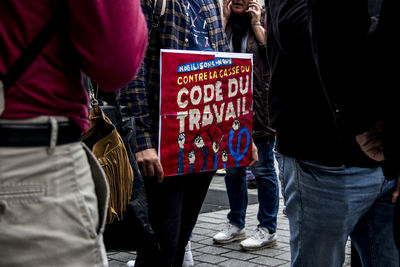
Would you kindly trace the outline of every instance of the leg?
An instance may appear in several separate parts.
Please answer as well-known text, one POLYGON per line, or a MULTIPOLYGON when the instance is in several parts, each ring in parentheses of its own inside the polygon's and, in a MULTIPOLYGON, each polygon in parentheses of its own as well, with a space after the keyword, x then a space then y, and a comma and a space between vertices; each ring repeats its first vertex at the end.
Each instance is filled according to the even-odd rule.
POLYGON ((160 251, 159 255, 155 255, 151 258, 147 257, 145 258, 143 254, 138 251, 138 255, 135 266, 146 266, 150 267, 154 266, 158 266, 162 267, 167 266, 169 267, 173 265, 174 259, 178 249, 180 230, 181 225, 182 213, 184 190, 184 186, 181 180, 183 176, 181 177, 180 176, 166 178, 163 183, 157 183, 155 178, 144 177, 146 193, 148 201, 149 220, 158 240, 160 247, 160 251))
POLYGON ((380 196, 371 208, 360 221, 356 226, 351 235, 352 241, 360 254, 362 264, 364 267, 369 266, 386 266, 395 267, 399 266, 399 255, 393 236, 393 221, 395 204, 391 202, 391 197, 396 180, 391 181, 386 183, 380 196))
POLYGON ((245 217, 248 201, 248 197, 246 179, 246 167, 232 167, 234 168, 225 169, 227 173, 225 177, 225 181, 230 207, 230 211, 227 216, 230 223, 236 226, 241 229, 245 227, 245 217))
POLYGON ((267 228, 271 234, 272 233, 276 232, 277 215, 279 206, 279 187, 275 170, 273 153, 274 141, 260 140, 254 140, 258 150, 259 161, 252 169, 257 181, 258 189, 259 208, 257 217, 259 222, 259 226, 267 228))
POLYGON ((287 214, 290 222, 292 266, 320 266, 333 267, 342 266, 344 259, 345 244, 348 236, 362 216, 370 209, 380 193, 384 178, 381 168, 333 167, 326 167, 312 162, 300 161, 281 155, 280 161, 282 165, 282 175, 287 203, 287 214))
POLYGON ((0 266, 23 266, 28 264, 34 266, 108 266, 107 259, 102 239, 102 231, 107 202, 107 184, 95 158, 88 158, 80 142, 55 147, 53 152, 49 153, 46 147, 18 148, 0 148, 0 160, 1 164, 0 181, 0 266), (90 162, 95 163, 91 169, 90 162))
POLYGON ((181 267, 182 265, 186 246, 195 225, 210 184, 215 172, 205 172, 201 173, 198 173, 185 177, 184 182, 184 193, 182 210, 181 215, 181 223, 180 230, 178 247, 173 266, 176 267, 181 267))

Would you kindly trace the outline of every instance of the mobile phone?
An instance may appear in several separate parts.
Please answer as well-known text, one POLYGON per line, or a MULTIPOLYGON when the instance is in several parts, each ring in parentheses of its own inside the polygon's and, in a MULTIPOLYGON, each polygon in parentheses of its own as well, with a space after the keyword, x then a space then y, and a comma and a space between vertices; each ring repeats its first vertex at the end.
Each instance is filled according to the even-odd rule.
MULTIPOLYGON (((248 10, 254 10, 257 9, 253 6, 250 6, 249 5, 248 10)), ((249 13, 250 17, 252 17, 252 13, 249 13)), ((253 2, 252 0, 251 2, 253 2)))

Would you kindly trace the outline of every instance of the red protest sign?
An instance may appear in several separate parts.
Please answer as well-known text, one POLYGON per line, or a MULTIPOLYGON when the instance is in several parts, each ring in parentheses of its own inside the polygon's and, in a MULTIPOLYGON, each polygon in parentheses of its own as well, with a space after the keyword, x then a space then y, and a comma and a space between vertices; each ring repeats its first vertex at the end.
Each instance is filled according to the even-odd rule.
POLYGON ((253 85, 252 74, 252 54, 185 51, 179 50, 167 50, 161 49, 161 55, 160 128, 159 155, 165 176, 178 175, 219 169, 237 166, 246 166, 251 162, 252 105, 252 89, 253 85))

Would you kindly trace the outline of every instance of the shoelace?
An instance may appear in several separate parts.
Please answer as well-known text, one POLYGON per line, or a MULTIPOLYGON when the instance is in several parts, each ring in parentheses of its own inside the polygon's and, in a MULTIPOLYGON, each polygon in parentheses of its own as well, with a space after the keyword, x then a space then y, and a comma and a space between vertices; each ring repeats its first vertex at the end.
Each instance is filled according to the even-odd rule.
POLYGON ((254 236, 254 237, 258 239, 262 239, 266 236, 266 232, 260 228, 257 228, 256 232, 254 236))
POLYGON ((224 233, 228 233, 232 227, 232 224, 228 223, 226 223, 225 228, 223 230, 224 233))

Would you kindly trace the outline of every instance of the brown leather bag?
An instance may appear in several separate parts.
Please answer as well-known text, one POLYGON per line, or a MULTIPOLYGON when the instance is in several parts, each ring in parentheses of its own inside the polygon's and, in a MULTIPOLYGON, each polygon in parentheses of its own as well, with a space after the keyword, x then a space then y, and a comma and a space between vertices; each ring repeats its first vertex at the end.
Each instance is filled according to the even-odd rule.
POLYGON ((115 219, 122 220, 122 215, 126 208, 131 198, 134 175, 123 140, 110 120, 104 113, 99 106, 97 101, 92 101, 92 108, 89 113, 90 128, 82 137, 83 142, 90 148, 102 167, 106 175, 110 190, 110 199, 108 207, 108 215, 107 222, 108 224, 112 223, 115 219))

